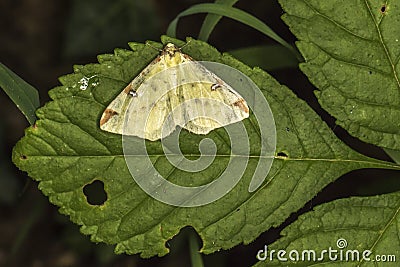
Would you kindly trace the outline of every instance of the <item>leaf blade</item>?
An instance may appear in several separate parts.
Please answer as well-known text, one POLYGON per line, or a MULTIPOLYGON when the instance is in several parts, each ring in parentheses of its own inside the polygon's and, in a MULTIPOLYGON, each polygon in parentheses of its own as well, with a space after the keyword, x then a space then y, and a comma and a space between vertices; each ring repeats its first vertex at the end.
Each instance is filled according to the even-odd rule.
POLYGON ((389 149, 384 149, 384 150, 395 162, 399 164, 400 162, 400 151, 389 149))
MULTIPOLYGON (((400 194, 398 192, 384 195, 369 197, 355 197, 337 200, 317 206, 314 210, 300 216, 298 220, 286 228, 282 232, 283 238, 267 247, 269 251, 273 250, 277 251, 281 249, 287 252, 295 250, 302 256, 302 251, 311 250, 315 251, 317 260, 308 261, 298 260, 298 264, 307 264, 307 266, 338 266, 339 255, 332 254, 338 256, 337 260, 329 260, 327 253, 321 258, 321 252, 330 248, 343 252, 343 261, 345 261, 347 251, 358 251, 359 259, 349 257, 350 261, 355 263, 359 266, 367 265, 374 261, 374 256, 379 255, 393 255, 397 256, 400 243, 398 239, 398 230, 400 194), (373 252, 368 257, 371 261, 367 261, 362 257, 364 250, 369 250, 373 252), (343 247, 338 246, 340 240, 343 247)), ((265 261, 259 262, 253 266, 287 266, 288 262, 277 262, 274 254, 274 261, 270 262, 268 257, 265 261)))
POLYGON ((299 66, 318 89, 315 93, 322 107, 337 119, 337 123, 344 128, 352 135, 366 142, 386 148, 400 149, 400 115, 399 111, 400 103, 400 87, 398 71, 399 67, 398 59, 400 54, 398 47, 399 37, 399 20, 400 14, 397 2, 389 3, 383 14, 381 11, 382 3, 371 1, 346 2, 334 1, 328 4, 314 1, 290 1, 282 0, 280 2, 286 13, 283 18, 299 40, 298 47, 307 61, 299 66))
POLYGON ((0 86, 25 116, 30 124, 33 125, 36 120, 35 110, 40 106, 39 99, 39 94, 37 90, 5 66, 4 64, 0 63, 0 86))
MULTIPOLYGON (((215 27, 222 17, 221 15, 211 14, 207 14, 206 18, 204 20, 199 33, 198 38, 198 39, 203 41, 207 41, 212 31, 215 27)), ((216 0, 215 2, 216 4, 220 4, 228 6, 233 6, 239 0, 216 0)))

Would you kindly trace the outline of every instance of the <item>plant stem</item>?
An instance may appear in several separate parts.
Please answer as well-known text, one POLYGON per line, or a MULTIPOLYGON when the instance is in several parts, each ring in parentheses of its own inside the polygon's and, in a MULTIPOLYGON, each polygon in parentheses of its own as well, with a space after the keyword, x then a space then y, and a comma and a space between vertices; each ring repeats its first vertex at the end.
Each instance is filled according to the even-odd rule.
POLYGON ((200 247, 196 236, 193 231, 190 231, 189 234, 189 245, 191 261, 191 266, 194 267, 204 267, 203 261, 200 253, 199 252, 200 247))

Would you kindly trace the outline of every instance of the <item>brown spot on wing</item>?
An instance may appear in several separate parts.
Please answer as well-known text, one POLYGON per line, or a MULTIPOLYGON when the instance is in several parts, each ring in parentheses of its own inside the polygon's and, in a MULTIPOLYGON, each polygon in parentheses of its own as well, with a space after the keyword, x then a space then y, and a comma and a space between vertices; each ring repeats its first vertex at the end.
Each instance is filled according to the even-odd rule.
POLYGON ((124 89, 123 91, 127 94, 129 94, 129 93, 131 90, 131 83, 129 83, 124 89))
POLYGON ((246 113, 249 113, 249 110, 246 104, 245 105, 245 100, 243 99, 239 99, 239 100, 233 103, 233 105, 237 107, 246 113))
POLYGON ((186 54, 182 53, 182 56, 186 59, 190 61, 195 61, 192 57, 186 54))
POLYGON ((108 122, 110 118, 116 115, 117 115, 119 114, 115 111, 111 109, 106 109, 104 112, 100 121, 100 126, 101 126, 108 122))

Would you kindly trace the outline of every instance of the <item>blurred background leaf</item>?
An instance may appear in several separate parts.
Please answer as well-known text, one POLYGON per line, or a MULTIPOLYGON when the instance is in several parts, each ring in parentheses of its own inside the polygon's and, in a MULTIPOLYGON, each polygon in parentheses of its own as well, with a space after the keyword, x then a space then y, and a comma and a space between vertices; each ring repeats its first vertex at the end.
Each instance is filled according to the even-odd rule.
POLYGON ((265 70, 270 71, 278 70, 288 68, 297 68, 299 62, 296 58, 293 53, 287 53, 287 49, 281 45, 265 45, 263 46, 252 46, 243 48, 239 48, 234 50, 229 51, 230 54, 248 65, 253 67, 257 66, 265 70))
POLYGON ((189 8, 178 14, 174 20, 172 20, 168 27, 166 34, 176 38, 177 25, 179 20, 183 17, 200 13, 210 13, 230 18, 250 27, 261 32, 266 36, 274 40, 280 44, 285 47, 300 59, 302 58, 295 48, 288 43, 275 32, 267 25, 265 23, 254 16, 240 9, 219 3, 211 4, 203 3, 205 4, 201 4, 195 5, 189 8))
POLYGON ((35 112, 39 105, 39 95, 37 90, 0 62, 0 86, 7 94, 14 103, 25 116, 31 125, 33 125, 36 119, 35 112))
MULTIPOLYGON (((198 37, 199 40, 207 41, 210 35, 219 21, 223 18, 221 17, 223 16, 214 14, 208 13, 210 14, 207 14, 202 24, 198 37)), ((222 4, 228 6, 233 6, 239 0, 216 0, 215 3, 220 4, 222 4)))

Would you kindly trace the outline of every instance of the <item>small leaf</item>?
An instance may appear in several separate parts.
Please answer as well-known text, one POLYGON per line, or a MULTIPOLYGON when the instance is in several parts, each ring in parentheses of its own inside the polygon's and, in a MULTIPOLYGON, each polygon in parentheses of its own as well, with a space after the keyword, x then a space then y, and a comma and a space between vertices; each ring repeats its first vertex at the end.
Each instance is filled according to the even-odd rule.
POLYGON ((0 64, 0 86, 6 93, 25 116, 32 126, 35 122, 36 118, 35 113, 36 109, 40 106, 39 99, 39 95, 37 90, 1 63, 0 64))
POLYGON ((283 18, 298 39, 297 45, 306 60, 300 67, 318 89, 315 93, 322 107, 337 119, 337 124, 345 129, 352 135, 362 140, 382 147, 400 150, 400 63, 400 6, 398 1, 373 1, 369 0, 355 1, 344 1, 280 0, 281 4, 286 13, 283 18))
MULTIPOLYGON (((400 244, 399 236, 400 210, 400 192, 390 194, 370 197, 355 197, 333 201, 316 207, 313 211, 300 216, 298 220, 282 231, 283 237, 267 247, 267 258, 254 266, 356 266, 397 266, 394 261, 398 260, 400 244), (287 261, 278 262, 276 257, 277 253, 273 256, 274 262, 269 261, 269 253, 273 250, 277 251, 282 250, 286 251, 287 261), (315 251, 315 261, 301 261, 303 251, 311 251, 315 251), (298 252, 300 260, 296 262, 290 260, 289 253, 294 250, 298 252), (366 249, 372 252, 368 257, 370 261, 362 259, 363 253, 366 249), (383 255, 387 260, 380 263, 374 259, 378 255, 383 255), (320 256, 323 250, 329 251, 329 248, 337 251, 320 256), (332 259, 336 256, 336 260, 329 260, 329 254, 332 259), (350 260, 345 260, 346 254, 350 260), (390 255, 394 256, 390 261, 390 255)), ((295 251, 291 256, 296 259, 295 251)), ((259 254, 264 258, 264 253, 259 254)), ((314 255, 310 253, 312 260, 314 255)))
MULTIPOLYGON (((277 150, 272 167, 264 183, 254 193, 248 190, 251 179, 259 161, 260 136, 254 115, 243 121, 249 135, 251 155, 243 176, 235 187, 219 200, 203 206, 192 208, 169 206, 150 197, 137 185, 127 167, 122 148, 121 136, 99 130, 99 119, 105 108, 115 97, 158 53, 153 47, 162 47, 154 43, 150 46, 136 43, 130 43, 132 50, 116 49, 114 55, 102 55, 98 57, 100 63, 74 67, 75 73, 59 78, 63 85, 52 89, 49 94, 53 100, 38 110, 38 120, 35 127, 27 128, 26 135, 16 145, 13 152, 13 162, 39 183, 39 187, 46 196, 76 223, 82 226, 80 231, 91 236, 91 241, 115 244, 117 253, 140 254, 143 258, 169 253, 164 244, 186 226, 193 226, 203 241, 202 253, 210 253, 223 249, 227 249, 242 243, 248 244, 269 228, 279 225, 292 213, 299 209, 327 185, 349 171, 361 168, 385 168, 400 169, 397 165, 368 158, 352 150, 340 141, 309 106, 259 68, 250 68, 227 54, 222 54, 202 41, 190 40, 181 50, 197 60, 213 61, 225 64, 240 70, 256 83, 268 101, 275 119, 277 135, 277 150), (83 189, 95 181, 101 182, 107 197, 103 205, 90 205, 83 189), (83 91, 79 89, 79 81, 84 77, 91 77, 97 74, 95 83, 89 82, 89 87, 83 91)), ((224 140, 224 129, 217 129, 206 136, 215 142, 218 152, 211 166, 200 172, 190 172, 178 169, 169 162, 159 142, 148 142, 148 156, 162 175, 172 182, 189 186, 206 184, 218 178, 225 169, 229 161, 230 144, 224 140)), ((204 137, 182 130, 179 146, 186 157, 201 157, 198 144, 204 137)), ((163 36, 162 43, 173 42, 181 47, 183 42, 163 36)))

